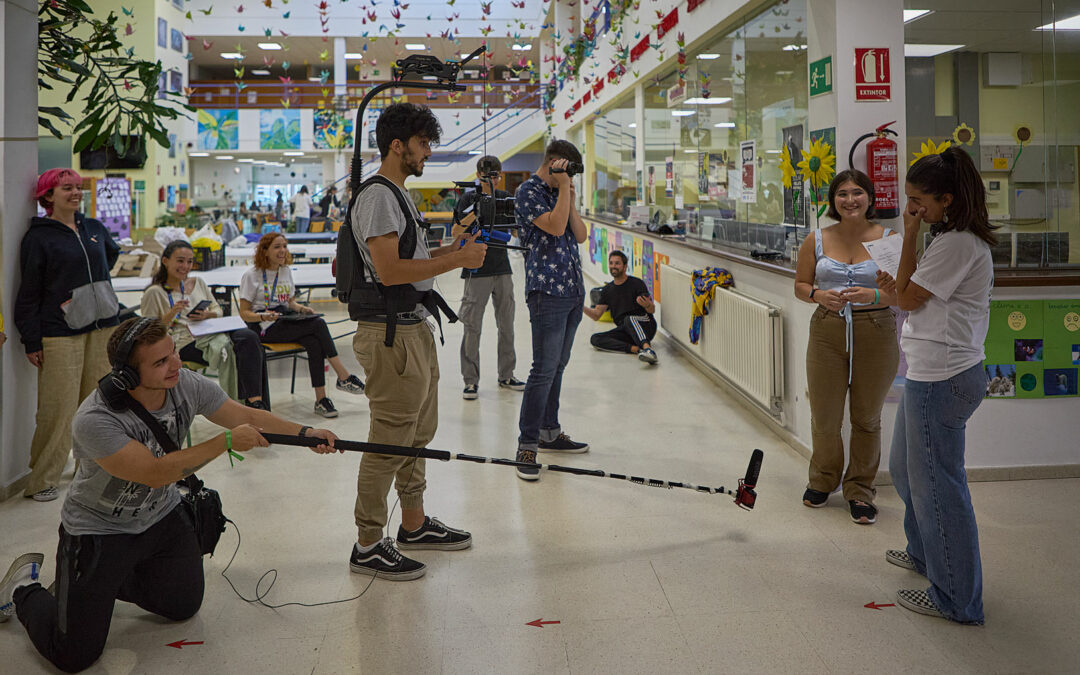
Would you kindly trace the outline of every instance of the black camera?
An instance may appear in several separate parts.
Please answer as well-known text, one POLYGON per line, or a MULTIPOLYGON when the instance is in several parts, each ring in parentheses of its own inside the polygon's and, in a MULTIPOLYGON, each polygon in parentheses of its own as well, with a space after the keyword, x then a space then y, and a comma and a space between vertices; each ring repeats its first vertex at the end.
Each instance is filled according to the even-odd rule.
POLYGON ((506 229, 516 226, 514 197, 497 197, 483 192, 481 183, 486 183, 493 187, 494 182, 491 178, 483 178, 488 175, 482 166, 478 168, 479 179, 475 182, 463 182, 455 181, 455 185, 460 188, 473 189, 476 193, 477 199, 462 216, 464 217, 476 213, 476 226, 482 229, 489 229, 495 227, 506 229))
POLYGON ((477 164, 477 173, 478 177, 497 178, 501 173, 501 166, 496 158, 491 156, 487 156, 480 159, 477 164))
POLYGON ((550 172, 553 173, 566 173, 572 177, 576 175, 584 173, 584 168, 582 164, 577 162, 568 162, 567 166, 563 169, 551 167, 550 172))

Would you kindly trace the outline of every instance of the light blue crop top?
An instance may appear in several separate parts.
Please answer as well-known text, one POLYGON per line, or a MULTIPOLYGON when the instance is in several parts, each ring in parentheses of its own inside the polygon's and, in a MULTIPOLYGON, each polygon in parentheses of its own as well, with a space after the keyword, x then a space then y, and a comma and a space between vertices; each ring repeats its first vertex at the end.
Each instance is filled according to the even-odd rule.
MULTIPOLYGON (((836 290, 852 287, 876 288, 876 274, 879 268, 872 259, 853 264, 846 264, 824 255, 822 241, 821 230, 815 233, 815 249, 816 257, 815 282, 816 286, 828 290, 836 290)), ((891 228, 885 228, 883 238, 890 235, 891 228)))

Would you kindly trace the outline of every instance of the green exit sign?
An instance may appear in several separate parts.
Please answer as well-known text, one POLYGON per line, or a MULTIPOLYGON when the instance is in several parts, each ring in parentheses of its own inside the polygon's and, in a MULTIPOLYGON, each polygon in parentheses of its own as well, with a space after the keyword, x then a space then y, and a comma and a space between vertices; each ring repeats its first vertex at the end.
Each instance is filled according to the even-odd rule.
POLYGON ((833 91, 833 72, 831 55, 817 61, 811 62, 809 66, 809 92, 811 97, 829 93, 833 91))

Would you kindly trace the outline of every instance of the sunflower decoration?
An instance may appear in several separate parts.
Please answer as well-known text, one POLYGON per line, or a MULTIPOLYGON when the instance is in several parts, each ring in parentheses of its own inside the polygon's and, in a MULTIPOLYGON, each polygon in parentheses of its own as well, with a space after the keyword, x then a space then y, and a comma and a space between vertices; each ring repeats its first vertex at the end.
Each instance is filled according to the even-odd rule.
POLYGON ((808 151, 802 149, 801 153, 803 158, 797 165, 804 179, 810 182, 812 187, 815 191, 830 181, 835 173, 835 164, 836 158, 832 151, 832 146, 820 139, 813 139, 808 151))
POLYGON ((1033 136, 1033 132, 1029 124, 1021 124, 1016 127, 1013 135, 1019 145, 1024 146, 1032 140, 1033 136))
POLYGON ((923 157, 936 154, 940 154, 951 146, 951 141, 945 140, 940 144, 936 144, 932 139, 928 138, 921 146, 920 151, 914 154, 914 159, 909 163, 909 167, 923 157))
POLYGON ((976 135, 974 130, 966 125, 966 123, 961 123, 954 131, 952 135, 953 142, 958 146, 963 145, 972 145, 975 139, 976 135))
POLYGON ((792 164, 789 148, 789 144, 785 142, 782 147, 781 156, 780 167, 782 174, 782 183, 785 188, 790 189, 793 187, 793 180, 796 174, 795 169, 792 164))

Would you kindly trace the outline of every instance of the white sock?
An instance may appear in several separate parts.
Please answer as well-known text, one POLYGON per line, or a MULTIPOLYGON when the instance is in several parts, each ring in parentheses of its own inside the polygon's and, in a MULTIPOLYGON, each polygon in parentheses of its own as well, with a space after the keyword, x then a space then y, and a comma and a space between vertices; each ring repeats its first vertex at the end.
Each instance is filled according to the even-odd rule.
POLYGON ((355 545, 356 550, 361 553, 368 553, 374 550, 378 545, 381 541, 377 541, 372 544, 367 546, 363 546, 357 543, 355 545))

